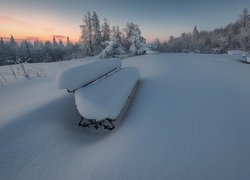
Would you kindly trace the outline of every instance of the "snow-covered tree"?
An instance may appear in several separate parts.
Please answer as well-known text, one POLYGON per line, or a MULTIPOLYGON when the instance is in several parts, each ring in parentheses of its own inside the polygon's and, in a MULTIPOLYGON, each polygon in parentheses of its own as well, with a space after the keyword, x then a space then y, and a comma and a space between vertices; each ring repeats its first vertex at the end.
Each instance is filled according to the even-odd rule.
POLYGON ((99 18, 96 12, 94 11, 92 15, 92 23, 93 37, 92 35, 93 39, 92 41, 93 43, 93 51, 94 55, 95 55, 99 54, 102 50, 103 49, 102 44, 102 38, 101 34, 100 25, 99 18))
POLYGON ((8 59, 7 58, 8 63, 16 63, 17 57, 16 59, 17 55, 18 45, 13 36, 12 34, 10 38, 10 39, 6 44, 6 48, 8 59))
POLYGON ((4 65, 8 62, 6 62, 7 58, 6 50, 5 43, 1 37, 0 40, 0 65, 4 65))
POLYGON ((241 13, 239 17, 239 22, 241 27, 243 28, 247 28, 248 18, 248 10, 245 8, 241 13))
POLYGON ((197 49, 197 47, 196 47, 198 42, 199 34, 199 33, 196 26, 195 26, 193 30, 192 37, 192 44, 193 50, 197 49))
POLYGON ((93 56, 94 55, 93 44, 92 39, 93 41, 92 34, 92 21, 91 14, 88 10, 87 15, 85 15, 82 21, 83 23, 84 24, 80 25, 81 30, 81 34, 80 41, 82 45, 85 55, 89 56, 93 56))
POLYGON ((124 47, 129 51, 130 48, 132 44, 131 42, 131 38, 134 34, 134 32, 138 32, 139 36, 141 34, 140 30, 138 26, 138 25, 135 24, 131 22, 129 23, 127 23, 125 28, 124 30, 125 36, 124 43, 124 47))
POLYGON ((25 41, 22 41, 19 48, 18 47, 17 56, 18 63, 27 62, 29 62, 31 59, 31 51, 32 47, 31 42, 30 44, 27 40, 23 40, 25 41))
POLYGON ((123 48, 119 39, 115 37, 113 37, 111 41, 107 42, 108 44, 104 50, 99 54, 99 58, 110 58, 115 57, 121 55, 125 53, 124 48, 123 48))
POLYGON ((117 38, 121 43, 122 39, 122 31, 121 33, 120 28, 118 24, 117 26, 113 26, 112 29, 112 38, 117 38))
POLYGON ((100 58, 110 58, 118 56, 125 53, 124 49, 121 43, 121 34, 119 26, 113 26, 112 29, 112 36, 111 41, 106 41, 106 46, 105 48, 99 55, 100 58))
POLYGON ((46 60, 46 50, 44 45, 42 41, 40 41, 36 40, 36 42, 35 40, 31 50, 31 61, 29 62, 42 62, 46 60))
POLYGON ((128 40, 130 45, 129 49, 129 53, 132 55, 138 55, 145 54, 146 52, 146 46, 145 39, 141 36, 141 32, 138 25, 136 25, 132 23, 128 23, 127 25, 127 29, 126 31, 128 40))
POLYGON ((111 32, 109 20, 108 22, 107 18, 104 18, 103 23, 101 27, 102 38, 102 42, 105 42, 110 41, 110 36, 111 32))
POLYGON ((244 9, 240 15, 239 22, 240 26, 240 30, 239 41, 242 49, 245 50, 250 50, 250 16, 248 14, 248 10, 246 9, 244 9))

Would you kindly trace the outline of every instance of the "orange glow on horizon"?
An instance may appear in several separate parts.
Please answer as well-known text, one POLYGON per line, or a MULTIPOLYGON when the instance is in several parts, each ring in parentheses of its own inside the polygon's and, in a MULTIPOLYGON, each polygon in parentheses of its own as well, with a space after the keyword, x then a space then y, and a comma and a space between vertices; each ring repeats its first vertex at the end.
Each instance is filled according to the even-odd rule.
POLYGON ((44 41, 42 42, 48 41, 52 41, 54 36, 58 42, 60 39, 64 42, 66 42, 68 36, 70 40, 70 41, 74 43, 78 42, 80 34, 79 26, 75 26, 71 24, 63 23, 65 24, 55 23, 51 22, 53 21, 40 20, 36 20, 38 19, 31 21, 33 19, 31 18, 27 22, 25 21, 6 16, 1 16, 0 14, 0 38, 7 39, 12 35, 17 41, 26 40, 32 41, 37 40, 44 41), (39 21, 39 25, 38 23, 29 23, 32 22, 36 22, 39 21))

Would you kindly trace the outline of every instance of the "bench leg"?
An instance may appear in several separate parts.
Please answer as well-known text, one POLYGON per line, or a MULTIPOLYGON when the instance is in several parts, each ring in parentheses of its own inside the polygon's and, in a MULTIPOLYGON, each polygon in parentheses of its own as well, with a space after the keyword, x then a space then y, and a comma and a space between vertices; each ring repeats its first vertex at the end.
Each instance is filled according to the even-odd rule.
POLYGON ((99 121, 97 121, 94 119, 87 119, 83 117, 81 117, 81 119, 79 123, 79 126, 85 127, 89 127, 92 126, 96 129, 100 129, 98 128, 102 126, 105 128, 103 129, 113 130, 115 127, 113 123, 111 122, 114 120, 110 119, 107 119, 99 121))
POLYGON ((115 127, 113 123, 111 122, 114 120, 110 119, 106 119, 102 121, 102 127, 103 125, 104 129, 113 130, 115 127), (106 123, 107 121, 108 123, 109 124, 106 123))

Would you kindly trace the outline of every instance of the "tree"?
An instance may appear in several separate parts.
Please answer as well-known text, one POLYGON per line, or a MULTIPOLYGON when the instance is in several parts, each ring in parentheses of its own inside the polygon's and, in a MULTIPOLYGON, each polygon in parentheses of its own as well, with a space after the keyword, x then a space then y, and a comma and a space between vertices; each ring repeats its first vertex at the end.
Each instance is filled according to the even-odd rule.
POLYGON ((40 41, 36 40, 36 42, 35 40, 31 50, 31 61, 29 61, 34 63, 37 62, 42 62, 46 60, 46 50, 44 45, 42 41, 40 41))
POLYGON ((84 52, 87 56, 93 56, 94 54, 93 48, 92 35, 92 25, 91 14, 88 10, 87 15, 85 15, 82 21, 83 23, 83 25, 80 25, 81 30, 81 34, 80 41, 82 45, 84 52))
POLYGON ((10 40, 10 41, 6 43, 6 46, 7 60, 5 60, 9 62, 7 63, 16 63, 16 59, 17 61, 16 57, 18 48, 18 45, 13 36, 12 34, 10 40))
POLYGON ((196 48, 199 36, 199 33, 196 26, 195 26, 193 30, 192 37, 192 46, 194 51, 197 47, 196 48))
POLYGON ((122 33, 121 33, 119 25, 115 26, 113 26, 112 29, 112 38, 115 38, 118 39, 121 43, 122 39, 122 33))
POLYGON ((250 23, 250 16, 248 14, 248 10, 246 9, 244 9, 240 15, 239 20, 240 28, 240 32, 239 41, 242 49, 245 50, 250 50, 250 25, 249 27, 250 23))
POLYGON ((29 62, 31 59, 31 49, 32 47, 31 42, 30 44, 27 40, 23 40, 21 43, 19 49, 18 47, 17 56, 18 63, 27 62, 29 62))
POLYGON ((101 27, 102 38, 102 42, 105 42, 110 41, 110 36, 111 32, 110 25, 107 19, 105 18, 104 17, 104 21, 101 27))
POLYGON ((113 37, 111 41, 107 42, 108 44, 104 50, 99 54, 99 58, 109 58, 118 56, 125 53, 124 48, 123 48, 119 39, 115 37, 113 37))
POLYGON ((131 22, 129 24, 129 21, 126 25, 125 29, 124 30, 125 34, 124 47, 129 51, 131 45, 132 45, 131 41, 131 37, 135 35, 135 33, 136 31, 139 36, 141 33, 140 29, 139 29, 138 25, 135 24, 131 22))
POLYGON ((248 18, 248 11, 246 8, 244 9, 243 10, 239 16, 239 22, 241 27, 243 28, 247 28, 248 18))
POLYGON ((138 55, 145 54, 146 52, 146 48, 145 39, 142 37, 141 36, 139 28, 137 29, 138 28, 134 29, 133 30, 129 39, 129 41, 131 44, 130 48, 129 49, 130 54, 133 55, 138 55))
POLYGON ((2 38, 0 40, 0 65, 5 65, 7 62, 6 63, 7 57, 5 44, 2 38))
POLYGON ((92 35, 93 39, 92 41, 93 43, 93 51, 94 55, 95 55, 99 54, 102 50, 103 49, 101 41, 102 41, 100 26, 99 18, 96 12, 94 11, 92 15, 92 23, 93 37, 92 35))
POLYGON ((107 44, 105 48, 99 55, 100 58, 109 58, 118 56, 125 53, 123 46, 122 48, 121 39, 121 34, 119 26, 114 27, 113 25, 112 30, 112 40, 105 43, 107 43, 107 44))

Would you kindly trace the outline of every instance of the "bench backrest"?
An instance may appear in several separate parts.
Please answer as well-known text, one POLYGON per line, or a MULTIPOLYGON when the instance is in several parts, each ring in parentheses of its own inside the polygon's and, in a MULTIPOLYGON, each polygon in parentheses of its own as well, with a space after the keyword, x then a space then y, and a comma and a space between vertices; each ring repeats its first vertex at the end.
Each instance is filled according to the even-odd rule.
POLYGON ((66 89, 69 91, 74 91, 79 88, 94 81, 107 74, 115 70, 116 69, 120 68, 122 63, 120 59, 113 59, 109 60, 97 60, 86 63, 82 65, 74 66, 70 67, 59 72, 56 78, 56 83, 58 88, 61 89, 66 89))

